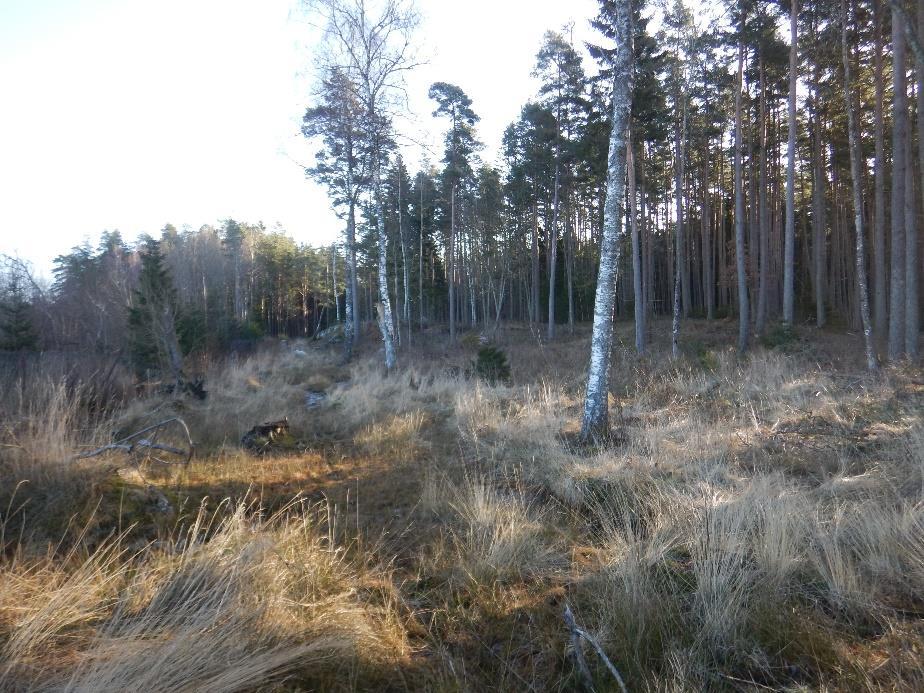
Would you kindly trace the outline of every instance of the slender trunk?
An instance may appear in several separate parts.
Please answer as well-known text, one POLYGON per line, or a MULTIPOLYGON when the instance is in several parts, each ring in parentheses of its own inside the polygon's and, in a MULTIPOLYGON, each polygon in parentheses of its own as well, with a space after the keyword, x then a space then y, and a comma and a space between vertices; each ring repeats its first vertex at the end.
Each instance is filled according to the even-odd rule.
POLYGON ((419 272, 418 291, 419 313, 419 325, 421 330, 423 330, 424 320, 424 305, 423 294, 424 272, 424 208, 423 175, 421 174, 419 178, 420 191, 419 224, 419 272))
POLYGON ((455 279, 455 216, 456 218, 455 208, 456 184, 451 187, 451 203, 450 228, 448 248, 447 269, 448 303, 448 316, 450 336, 450 345, 455 345, 456 341, 455 310, 455 293, 454 289, 455 279))
POLYGON ((339 295, 337 289, 337 267, 336 244, 331 243, 331 250, 332 275, 333 289, 333 294, 335 305, 336 320, 339 324, 341 321, 341 316, 339 299, 339 295))
MULTIPOLYGON (((909 298, 906 302, 906 348, 909 358, 917 359, 919 355, 919 321, 918 288, 919 257, 916 219, 906 231, 914 238, 910 243, 906 237, 906 278, 907 284, 906 291, 909 298)), ((916 55, 916 78, 917 90, 916 99, 918 142, 918 176, 924 175, 924 109, 921 104, 924 97, 924 60, 920 55, 916 55)), ((924 0, 917 0, 917 31, 924 27, 924 0)), ((924 186, 919 183, 921 196, 921 209, 924 210, 924 186)), ((909 31, 915 30, 909 26, 909 31)))
POLYGON ((535 202, 533 209, 532 258, 531 286, 532 304, 531 319, 536 328, 538 334, 538 328, 540 317, 540 308, 539 304, 540 288, 540 273, 539 250, 538 236, 539 232, 538 223, 538 208, 535 202))
POLYGON ((549 278, 547 339, 552 340, 555 336, 555 294, 557 259, 558 233, 560 168, 558 160, 558 146, 556 143, 556 158, 553 197, 553 218, 550 230, 548 234, 549 242, 549 278))
POLYGON ((709 166, 710 143, 707 141, 706 156, 703 167, 704 168, 703 177, 704 183, 702 213, 702 247, 703 269, 703 291, 705 311, 707 320, 714 320, 715 294, 715 277, 714 254, 712 239, 712 225, 711 192, 709 166))
POLYGON ((675 215, 676 219, 675 230, 674 259, 674 287, 672 309, 672 328, 671 332, 672 354, 673 358, 679 358, 679 335, 681 315, 681 309, 684 315, 688 315, 690 310, 690 296, 688 288, 686 269, 686 257, 684 235, 683 204, 683 195, 682 186, 684 175, 684 160, 685 154, 683 146, 684 133, 686 126, 686 111, 684 105, 682 114, 675 136, 675 215))
POLYGON ((612 339, 612 326, 616 276, 619 263, 620 233, 623 217, 621 206, 624 198, 626 178, 627 134, 630 117, 633 80, 632 11, 628 0, 615 0, 616 19, 615 23, 617 51, 613 62, 613 118, 609 147, 607 185, 600 263, 596 293, 589 369, 582 424, 581 437, 585 442, 609 437, 609 414, 608 410, 609 374, 612 339))
POLYGON ((378 277, 379 303, 376 307, 378 312, 377 317, 384 344, 386 370, 390 372, 394 368, 396 361, 394 323, 387 279, 387 237, 384 219, 384 209, 381 186, 381 176, 379 155, 377 151, 374 155, 373 170, 373 179, 376 225, 378 244, 378 277))
POLYGON ((763 53, 759 58, 759 138, 758 223, 759 245, 759 266, 757 310, 755 324, 755 330, 758 335, 764 332, 766 327, 768 308, 769 276, 769 228, 767 194, 767 126, 766 103, 766 86, 763 53))
POLYGON ((627 145, 627 166, 629 209, 629 219, 631 234, 635 329, 635 342, 638 355, 645 354, 645 321, 646 315, 644 293, 642 283, 642 262, 636 204, 636 182, 634 156, 634 149, 630 129, 627 145))
POLYGON ((680 97, 683 101, 677 130, 675 134, 675 184, 676 240, 676 262, 679 268, 679 275, 681 279, 682 313, 684 317, 689 317, 692 308, 690 275, 688 258, 686 248, 684 221, 683 186, 685 175, 685 167, 687 116, 686 94, 682 93, 680 97))
POLYGON ((748 349, 749 335, 749 306, 747 274, 745 251, 745 227, 742 170, 742 96, 744 61, 743 39, 739 39, 738 52, 738 71, 735 101, 735 131, 734 164, 736 250, 736 259, 739 317, 738 352, 743 353, 748 349))
POLYGON ((883 56, 883 12, 880 0, 874 0, 874 15, 875 47, 874 58, 875 92, 874 120, 875 142, 874 185, 874 224, 873 233, 874 285, 873 290, 874 314, 874 330, 877 337, 881 340, 885 339, 888 329, 888 317, 887 304, 888 298, 886 253, 885 148, 883 113, 884 95, 883 56))
POLYGON ((798 39, 797 34, 798 0, 791 0, 790 23, 790 47, 788 115, 787 167, 786 188, 786 207, 784 254, 783 319, 787 325, 792 325, 794 321, 795 225, 795 157, 797 124, 796 117, 796 109, 798 70, 798 39))
POLYGON ((575 317, 574 308, 573 276, 574 254, 574 234, 570 211, 571 205, 569 202, 569 211, 565 239, 565 253, 567 292, 568 310, 568 326, 569 334, 574 334, 575 317))
POLYGON ((847 39, 847 13, 845 0, 841 0, 842 16, 841 41, 844 76, 844 86, 845 108, 847 113, 850 162, 851 169, 855 233, 855 264, 859 297, 859 303, 868 371, 877 370, 877 365, 873 340, 865 261, 865 233, 863 225, 863 202, 859 140, 854 105, 852 80, 847 39))
POLYGON ((901 359, 905 351, 905 260, 904 255, 906 251, 904 210, 905 206, 906 150, 904 139, 907 133, 906 123, 907 113, 905 75, 905 41, 899 12, 892 8, 893 71, 893 154, 891 204, 891 234, 890 311, 888 353, 891 360, 901 359))
POLYGON ((398 195, 398 224, 399 240, 402 258, 403 276, 403 317, 407 326, 408 344, 410 344, 411 336, 410 295, 410 283, 408 261, 407 244, 404 230, 403 219, 403 202, 401 173, 401 169, 399 166, 398 195))
POLYGON ((344 360, 349 360, 358 341, 360 332, 360 319, 358 307, 358 286, 355 244, 355 198, 351 189, 348 212, 345 257, 347 276, 345 310, 344 343, 344 360))
POLYGON ((813 256, 815 283, 816 327, 823 327, 826 321, 825 309, 826 263, 826 211, 825 188, 826 179, 820 118, 818 111, 818 94, 816 83, 815 102, 814 168, 813 203, 813 256))
MULTIPOLYGON (((394 306, 399 306, 401 303, 401 298, 399 290, 399 280, 400 274, 398 264, 399 250, 397 246, 399 242, 397 239, 392 242, 393 274, 393 278, 394 306)), ((401 346, 401 311, 397 308, 393 310, 395 329, 395 337, 397 346, 401 346)))
MULTIPOLYGON (((915 360, 918 356, 919 311, 918 290, 918 242, 917 219, 915 206, 914 167, 911 126, 907 119, 904 140, 906 165, 904 207, 905 227, 905 350, 907 359, 915 360)), ((920 80, 920 61, 916 69, 920 80)), ((917 122, 921 123, 921 115, 919 110, 917 122)))

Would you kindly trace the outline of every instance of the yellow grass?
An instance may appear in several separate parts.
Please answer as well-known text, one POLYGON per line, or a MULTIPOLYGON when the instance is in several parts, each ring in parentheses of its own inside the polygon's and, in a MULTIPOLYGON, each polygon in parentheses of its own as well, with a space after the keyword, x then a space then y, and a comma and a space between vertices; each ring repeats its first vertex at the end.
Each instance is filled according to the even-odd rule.
MULTIPOLYGON (((635 690, 912 690, 924 687, 924 387, 919 369, 893 369, 873 380, 852 360, 856 345, 846 337, 821 335, 815 347, 788 354, 760 348, 742 360, 729 348, 731 327, 691 325, 687 357, 673 363, 659 341, 647 359, 617 350, 610 405, 623 442, 605 449, 576 446, 587 348, 586 335, 544 345, 509 332, 502 343, 513 367, 512 384, 492 386, 466 376, 474 354, 420 342, 387 377, 372 353, 342 367, 335 352, 309 346, 306 358, 281 348, 211 369, 206 402, 140 399, 105 417, 88 415, 80 390, 50 381, 19 384, 19 396, 3 404, 0 488, 4 552, 0 568, 0 688, 80 690, 382 690, 562 690, 579 685, 562 616, 565 601, 635 690), (187 468, 142 467, 127 473, 117 454, 74 465, 74 452, 174 414, 188 421, 201 455, 187 468), (239 437, 254 424, 288 416, 292 439, 262 457, 239 450, 239 437), (304 406, 308 389, 328 393, 319 408, 304 406), (168 498, 169 509, 157 509, 154 497, 168 498)), ((605 669, 589 648, 585 651, 600 690, 612 686, 605 669)))

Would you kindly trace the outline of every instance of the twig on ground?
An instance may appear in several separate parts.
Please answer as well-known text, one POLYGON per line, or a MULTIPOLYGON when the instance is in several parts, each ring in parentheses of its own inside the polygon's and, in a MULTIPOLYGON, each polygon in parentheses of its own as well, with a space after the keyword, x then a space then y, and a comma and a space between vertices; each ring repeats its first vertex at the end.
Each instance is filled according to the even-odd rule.
POLYGON ((615 679, 622 693, 627 693, 627 689, 619 672, 606 655, 599 643, 589 634, 576 624, 570 605, 565 603, 564 618, 571 634, 571 641, 579 671, 590 689, 593 690, 592 677, 580 646, 580 637, 589 642, 615 679))
MULTIPOLYGON (((180 463, 185 464, 189 463, 194 453, 194 447, 187 424, 180 417, 174 417, 145 428, 117 441, 94 450, 77 455, 74 459, 85 459, 97 456, 109 451, 117 450, 130 455, 139 450, 156 450, 169 453, 183 458, 180 463), (155 442, 157 435, 168 426, 175 422, 185 435, 187 448, 183 449, 155 442), (141 437, 149 433, 153 434, 147 438, 141 437)), ((158 457, 154 457, 160 462, 166 464, 175 464, 178 462, 169 462, 158 457)))

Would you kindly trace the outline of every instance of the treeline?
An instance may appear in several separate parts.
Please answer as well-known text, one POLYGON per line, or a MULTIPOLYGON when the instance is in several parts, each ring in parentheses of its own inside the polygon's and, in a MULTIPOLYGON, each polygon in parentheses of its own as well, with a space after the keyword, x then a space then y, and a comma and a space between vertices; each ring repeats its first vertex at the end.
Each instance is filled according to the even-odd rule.
POLYGON ((171 311, 178 342, 183 353, 224 350, 261 336, 313 336, 336 323, 342 308, 342 262, 331 248, 317 248, 297 243, 281 229, 268 230, 261 224, 245 224, 229 218, 219 225, 180 230, 168 223, 157 238, 145 235, 130 245, 117 230, 103 232, 96 247, 86 242, 55 258, 52 284, 43 287, 24 262, 8 258, 3 265, 0 298, 0 338, 5 349, 81 350, 138 355, 138 342, 153 341, 149 326, 161 318, 165 309, 171 311), (158 314, 154 316, 151 304, 157 302, 158 314))

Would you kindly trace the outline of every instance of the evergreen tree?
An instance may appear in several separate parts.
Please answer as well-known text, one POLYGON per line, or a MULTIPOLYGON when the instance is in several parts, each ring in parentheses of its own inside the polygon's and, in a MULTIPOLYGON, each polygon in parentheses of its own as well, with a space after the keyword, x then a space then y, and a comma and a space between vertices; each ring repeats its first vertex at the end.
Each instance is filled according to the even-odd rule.
POLYGON ((177 295, 171 279, 164 265, 164 257, 158 241, 149 237, 143 243, 141 254, 141 268, 138 287, 134 294, 134 304, 129 310, 129 343, 132 362, 139 377, 145 377, 151 371, 172 377, 177 390, 183 388, 184 378, 182 371, 183 360, 177 328, 179 318, 177 295))
POLYGON ((0 303, 0 349, 11 351, 25 351, 36 350, 38 343, 38 336, 33 324, 31 316, 31 306, 25 295, 20 278, 14 272, 10 279, 6 297, 0 303))

